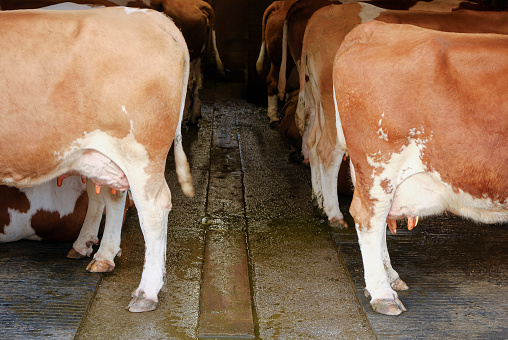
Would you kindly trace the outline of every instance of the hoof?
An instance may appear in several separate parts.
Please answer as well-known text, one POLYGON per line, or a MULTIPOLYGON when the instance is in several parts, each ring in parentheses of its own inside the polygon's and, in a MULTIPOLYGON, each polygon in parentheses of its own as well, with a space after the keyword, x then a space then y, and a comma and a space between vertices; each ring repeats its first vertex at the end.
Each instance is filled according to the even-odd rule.
POLYGON ((280 126, 280 121, 276 120, 278 121, 272 121, 269 123, 271 128, 276 129, 278 129, 280 126))
POLYGON ((297 150, 294 150, 289 153, 289 161, 293 163, 300 164, 302 164, 303 160, 303 156, 301 155, 301 151, 297 150))
POLYGON ((140 293, 139 296, 134 296, 130 302, 128 308, 129 311, 134 313, 152 311, 156 309, 157 305, 157 301, 145 298, 143 293, 140 293))
POLYGON ((80 259, 85 257, 87 255, 84 255, 80 253, 73 248, 68 252, 67 257, 67 258, 74 259, 80 259))
POLYGON ((401 291, 408 290, 409 288, 409 287, 404 281, 399 278, 398 278, 390 284, 392 289, 396 290, 397 291, 401 291))
POLYGON ((114 271, 115 265, 113 262, 107 261, 100 261, 93 259, 88 265, 86 268, 87 271, 94 273, 102 273, 114 271))
POLYGON ((381 314, 394 316, 399 315, 406 310, 404 306, 400 300, 397 298, 393 300, 391 299, 380 299, 371 301, 371 305, 374 311, 381 314))
POLYGON ((330 226, 336 228, 347 228, 348 226, 346 222, 342 219, 332 218, 329 222, 330 226))

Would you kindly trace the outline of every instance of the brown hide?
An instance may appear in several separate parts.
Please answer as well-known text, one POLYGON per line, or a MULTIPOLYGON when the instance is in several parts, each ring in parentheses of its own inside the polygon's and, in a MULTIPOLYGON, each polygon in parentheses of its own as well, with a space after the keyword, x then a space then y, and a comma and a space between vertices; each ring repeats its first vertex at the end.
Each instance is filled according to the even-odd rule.
MULTIPOLYGON (((305 34, 304 51, 306 58, 314 63, 314 69, 319 71, 312 76, 320 86, 320 102, 323 107, 324 117, 316 115, 317 123, 313 124, 313 128, 307 142, 310 148, 314 144, 319 134, 318 153, 325 164, 329 161, 327 157, 331 149, 335 147, 336 136, 335 119, 335 113, 332 95, 332 80, 330 76, 332 71, 333 59, 344 38, 349 31, 361 23, 359 15, 360 7, 357 3, 346 5, 332 5, 318 10, 310 20, 305 34)), ((396 23, 405 23, 444 31, 482 33, 493 32, 497 33, 508 34, 508 13, 465 11, 457 11, 448 13, 430 12, 393 11, 389 10, 380 14, 375 20, 396 23)), ((301 87, 305 86, 307 77, 301 77, 301 87)), ((304 72, 308 73, 307 64, 303 63, 304 72)))
POLYGON ((189 51, 191 60, 200 57, 208 38, 208 31, 207 27, 209 23, 213 27, 215 21, 215 17, 213 9, 207 2, 199 0, 151 0, 153 7, 163 12, 174 20, 175 24, 180 28, 185 38, 189 51))
MULTIPOLYGON (((380 172, 373 167, 373 162, 387 162, 394 153, 399 153, 412 141, 418 139, 422 144, 419 157, 426 171, 438 173, 444 183, 449 184, 455 193, 464 192, 478 199, 491 199, 502 204, 508 197, 508 158, 508 142, 505 135, 508 124, 508 107, 504 100, 508 87, 508 79, 502 75, 508 73, 508 36, 493 34, 481 34, 451 33, 425 29, 410 25, 387 24, 373 21, 359 26, 348 35, 338 52, 334 63, 333 76, 338 108, 349 153, 355 168, 357 182, 351 212, 356 222, 368 226, 374 204, 385 204, 372 199, 370 190, 380 172), (381 116, 387 139, 382 139, 377 135, 381 116), (369 155, 373 157, 371 162, 366 159, 369 155)), ((384 180, 388 200, 393 193, 397 179, 402 173, 402 168, 392 168, 389 175, 384 180)))
MULTIPOLYGON (((62 0, 60 1, 56 0, 0 0, 0 8, 3 10, 33 9, 38 8, 45 7, 65 2, 67 1, 62 0)), ((101 6, 116 6, 116 4, 107 0, 72 0, 73 3, 80 4, 87 4, 101 6)))
MULTIPOLYGON (((136 0, 127 2, 126 7, 150 8, 159 10, 172 18, 176 25, 180 28, 188 46, 191 60, 198 58, 201 54, 208 39, 208 33, 207 26, 209 23, 214 24, 215 18, 212 7, 206 2, 199 0, 160 0, 146 1, 152 5, 148 5, 141 0, 136 0)), ((29 9, 39 8, 62 3, 68 1, 64 0, 0 0, 0 8, 4 10, 29 9)), ((118 1, 98 0, 73 0, 69 2, 80 4, 89 4, 108 7, 113 6, 117 6, 123 2, 118 1)))
MULTIPOLYGON (((268 57, 270 61, 270 70, 266 79, 268 97, 278 93, 278 86, 280 67, 282 59, 282 52, 281 48, 282 44, 282 37, 284 21, 288 10, 295 1, 295 0, 290 1, 275 1, 266 9, 263 17, 262 30, 262 40, 265 41, 265 46, 268 57)), ((286 67, 290 72, 294 66, 294 64, 291 60, 286 67)))

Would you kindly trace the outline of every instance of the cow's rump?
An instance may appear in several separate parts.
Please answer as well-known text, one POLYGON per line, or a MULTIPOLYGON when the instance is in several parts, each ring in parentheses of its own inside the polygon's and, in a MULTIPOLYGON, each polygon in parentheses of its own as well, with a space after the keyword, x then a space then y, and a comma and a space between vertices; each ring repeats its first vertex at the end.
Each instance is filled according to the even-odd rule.
POLYGON ((381 249, 385 241, 386 220, 407 217, 409 219, 448 211, 482 222, 502 222, 508 220, 508 157, 508 141, 504 135, 508 125, 508 106, 506 99, 508 80, 504 75, 508 73, 508 36, 494 34, 475 34, 442 32, 405 25, 370 22, 356 28, 346 37, 335 58, 333 75, 336 104, 339 145, 350 154, 356 180, 354 195, 350 210, 356 222, 365 270, 365 280, 374 310, 386 314, 399 314, 405 310, 390 285, 397 272, 386 272, 388 254, 381 249))

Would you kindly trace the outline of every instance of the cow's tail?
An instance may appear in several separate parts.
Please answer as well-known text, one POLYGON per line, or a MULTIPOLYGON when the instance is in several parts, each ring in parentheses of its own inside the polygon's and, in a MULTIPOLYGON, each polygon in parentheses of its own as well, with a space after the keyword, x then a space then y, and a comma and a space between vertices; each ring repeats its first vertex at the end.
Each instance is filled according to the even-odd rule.
POLYGON ((265 54, 265 42, 264 37, 261 46, 260 51, 256 64, 256 70, 258 74, 260 74, 262 73, 264 60, 265 54))
POLYGON ((179 42, 183 49, 185 58, 183 83, 182 88, 182 97, 180 107, 179 120, 176 128, 174 142, 174 150, 176 173, 183 192, 187 197, 194 197, 194 188, 192 182, 192 178, 188 161, 185 153, 183 149, 182 141, 181 128, 184 110, 185 108, 185 102, 189 77, 190 71, 190 56, 183 36, 180 33, 180 36, 174 38, 179 42))
POLYGON ((265 56, 266 50, 265 31, 266 27, 266 23, 270 15, 275 9, 275 3, 272 3, 272 4, 268 6, 263 15, 262 22, 262 42, 260 51, 259 56, 256 63, 256 70, 258 74, 262 74, 261 73, 263 69, 263 64, 265 56))
POLYGON ((183 77, 180 107, 179 118, 175 133, 174 144, 174 149, 175 163, 177 176, 183 192, 187 197, 194 197, 194 188, 192 182, 192 178, 188 161, 183 148, 181 130, 182 119, 185 106, 185 102, 190 71, 190 58, 188 48, 184 38, 181 32, 174 23, 172 19, 158 12, 153 11, 154 18, 161 28, 173 38, 180 46, 184 55, 184 72, 183 77), (160 19, 164 17, 164 21, 160 19))
POLYGON ((212 45, 216 64, 217 70, 223 78, 225 74, 224 66, 222 62, 218 51, 216 39, 215 22, 215 16, 212 6, 206 2, 202 2, 204 3, 200 6, 200 10, 205 13, 209 19, 210 28, 212 45))
POLYGON ((221 76, 225 77, 225 72, 223 64, 220 58, 217 46, 216 39, 216 33, 215 28, 213 25, 212 32, 212 41, 214 52, 215 59, 217 67, 217 69, 221 76))
POLYGON ((280 100, 284 100, 286 84, 286 75, 287 53, 287 47, 288 31, 288 27, 287 20, 285 20, 284 23, 283 27, 282 50, 282 55, 279 76, 278 91, 280 100))

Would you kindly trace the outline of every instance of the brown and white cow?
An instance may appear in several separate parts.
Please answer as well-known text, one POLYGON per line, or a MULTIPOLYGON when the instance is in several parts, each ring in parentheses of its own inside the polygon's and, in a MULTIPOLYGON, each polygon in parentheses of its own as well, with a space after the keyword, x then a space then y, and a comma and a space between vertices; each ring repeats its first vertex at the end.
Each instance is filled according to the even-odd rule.
POLYGON ((53 6, 49 9, 68 9, 89 9, 78 6, 74 6, 73 3, 81 5, 92 5, 89 7, 106 6, 122 6, 155 9, 168 15, 182 31, 190 53, 191 63, 188 93, 186 100, 184 119, 195 125, 201 114, 201 102, 200 95, 203 85, 203 73, 202 64, 210 34, 217 69, 221 75, 224 75, 224 68, 217 49, 215 29, 215 15, 211 5, 202 0, 112 0, 74 0, 63 5, 64 0, 0 0, 0 10, 32 9, 53 6))
MULTIPOLYGON (((88 177, 89 206, 82 230, 94 230, 96 221, 106 205, 106 221, 102 243, 93 260, 106 264, 114 262, 114 257, 120 250, 120 233, 126 190, 130 188, 137 210, 146 246, 145 263, 140 284, 134 293, 129 309, 134 312, 152 310, 156 307, 158 293, 163 284, 167 221, 167 217, 171 207, 171 195, 164 176, 166 158, 174 139, 176 169, 184 194, 193 196, 193 186, 186 157, 182 147, 181 122, 189 69, 189 55, 183 36, 174 23, 164 15, 155 11, 120 7, 109 7, 82 11, 25 10, 0 12, 0 66, 3 71, 0 80, 0 113, 2 120, 0 131, 0 182, 9 186, 24 187, 37 185, 57 177, 77 173, 88 177), (102 190, 103 201, 90 199, 97 185, 103 185, 115 190, 102 190)), ((82 247, 75 250, 87 252, 94 240, 82 238, 82 247)))
POLYGON ((508 106, 506 96, 508 85, 508 36, 495 34, 476 34, 443 32, 421 28, 412 25, 390 24, 373 21, 359 26, 350 32, 339 49, 334 62, 333 80, 337 114, 338 143, 350 155, 355 189, 350 211, 355 220, 364 264, 366 288, 370 295, 372 308, 379 313, 396 315, 405 310, 396 293, 390 286, 390 278, 385 269, 383 249, 387 219, 432 215, 447 211, 481 222, 492 223, 508 221, 508 140, 505 135, 508 124, 508 106))
MULTIPOLYGON (((266 53, 270 62, 270 69, 266 79, 268 99, 268 104, 267 115, 271 124, 280 120, 278 116, 278 94, 279 70, 282 59, 281 53, 283 26, 287 11, 296 0, 287 0, 285 1, 274 1, 271 5, 267 7, 263 15, 262 24, 262 42, 256 66, 257 74, 261 74, 266 53)), ((290 59, 285 68, 291 72, 295 66, 290 59)))
MULTIPOLYGON (((396 23, 406 23, 443 31, 466 32, 494 32, 508 34, 508 12, 481 12, 464 10, 446 13, 415 11, 395 11, 382 9, 365 3, 356 4, 331 5, 316 11, 309 21, 305 34, 301 59, 300 96, 296 116, 296 120, 308 151, 312 177, 313 197, 324 210, 331 223, 344 224, 342 214, 339 208, 337 193, 333 188, 337 188, 337 178, 344 154, 344 150, 337 146, 335 112, 333 104, 331 71, 334 57, 346 34, 353 28, 361 23, 373 20, 396 23)), ((416 220, 411 218, 410 229, 415 225, 416 220)), ((394 220, 390 228, 394 231, 394 220)))

